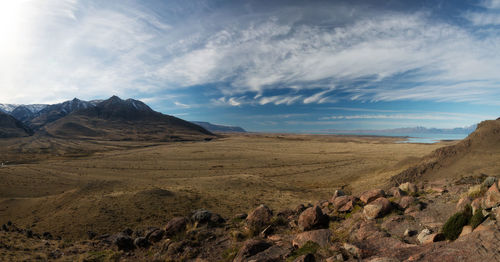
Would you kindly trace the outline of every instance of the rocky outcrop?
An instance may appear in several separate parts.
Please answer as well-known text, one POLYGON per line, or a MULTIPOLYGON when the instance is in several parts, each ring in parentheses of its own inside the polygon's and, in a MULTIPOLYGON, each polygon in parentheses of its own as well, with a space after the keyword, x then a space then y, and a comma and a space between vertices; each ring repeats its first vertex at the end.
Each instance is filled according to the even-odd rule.
POLYGON ((270 223, 273 215, 273 213, 268 207, 264 205, 261 205, 255 209, 247 216, 246 220, 248 225, 251 227, 259 228, 264 226, 270 223))
POLYGON ((383 190, 379 189, 375 189, 373 190, 367 191, 361 194, 359 199, 365 204, 367 204, 378 198, 383 197, 385 197, 385 193, 383 190))
POLYGON ((301 233, 297 234, 293 240, 292 245, 295 247, 299 248, 303 246, 305 244, 310 241, 311 242, 317 243, 319 246, 324 247, 328 247, 332 245, 331 239, 332 235, 332 232, 328 229, 320 229, 318 230, 308 231, 301 233))

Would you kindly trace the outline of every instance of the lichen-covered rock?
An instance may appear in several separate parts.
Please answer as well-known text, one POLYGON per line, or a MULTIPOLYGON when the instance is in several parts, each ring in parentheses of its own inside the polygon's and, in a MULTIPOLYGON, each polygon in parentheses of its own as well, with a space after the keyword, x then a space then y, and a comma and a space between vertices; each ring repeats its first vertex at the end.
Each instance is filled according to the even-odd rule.
POLYGON ((304 231, 321 228, 328 226, 328 216, 324 215, 320 207, 319 206, 316 206, 308 208, 300 214, 298 221, 299 228, 304 231))
POLYGON ((363 212, 363 213, 367 219, 373 219, 384 216, 386 214, 390 212, 392 208, 391 204, 389 200, 383 197, 380 197, 364 207, 363 212))

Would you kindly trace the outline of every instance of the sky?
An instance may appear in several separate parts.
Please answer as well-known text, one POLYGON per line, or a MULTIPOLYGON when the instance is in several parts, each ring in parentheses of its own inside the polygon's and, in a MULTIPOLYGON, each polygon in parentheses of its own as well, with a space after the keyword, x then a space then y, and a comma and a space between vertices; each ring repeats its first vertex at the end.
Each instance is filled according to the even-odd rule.
POLYGON ((461 127, 500 117, 500 0, 468 1, 435 1, 353 0, 346 1, 164 0, 18 0, 0 2, 0 103, 30 104, 37 103, 57 103, 77 97, 85 100, 102 99, 115 95, 142 100, 158 111, 188 120, 240 126, 251 131, 276 132, 320 132, 328 130, 379 129, 420 126, 443 128, 461 127))

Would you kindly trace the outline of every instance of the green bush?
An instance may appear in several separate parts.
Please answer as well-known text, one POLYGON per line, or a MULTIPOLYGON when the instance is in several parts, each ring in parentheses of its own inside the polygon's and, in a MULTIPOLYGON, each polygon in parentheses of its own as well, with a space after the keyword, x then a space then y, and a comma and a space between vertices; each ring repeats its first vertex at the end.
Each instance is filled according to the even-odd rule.
POLYGON ((471 225, 473 229, 475 228, 483 222, 485 218, 483 215, 482 210, 480 207, 474 214, 471 219, 470 221, 470 225, 471 225))
POLYGON ((442 229, 444 235, 446 239, 453 240, 457 239, 459 236, 462 230, 463 226, 468 225, 471 219, 472 215, 472 208, 468 205, 467 205, 462 212, 459 212, 450 217, 444 225, 442 229))

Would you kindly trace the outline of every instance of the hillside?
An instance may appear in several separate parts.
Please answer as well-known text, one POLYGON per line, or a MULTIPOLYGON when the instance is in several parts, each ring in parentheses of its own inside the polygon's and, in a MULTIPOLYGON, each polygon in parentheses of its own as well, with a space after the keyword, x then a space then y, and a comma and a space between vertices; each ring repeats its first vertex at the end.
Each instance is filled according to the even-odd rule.
POLYGON ((417 164, 395 176, 391 180, 391 184, 399 184, 403 182, 414 181, 433 180, 445 178, 455 178, 466 175, 495 174, 500 173, 500 165, 498 165, 498 159, 500 159, 500 119, 480 122, 476 130, 463 140, 454 145, 449 146, 438 149, 426 156, 417 164))
POLYGON ((22 123, 11 116, 2 112, 0 112, 0 138, 21 137, 29 136, 33 134, 32 130, 27 127, 22 123))
POLYGON ((191 121, 191 122, 204 128, 210 131, 211 132, 228 132, 232 133, 237 132, 242 133, 246 132, 243 128, 236 126, 229 126, 213 124, 208 122, 198 121, 191 121))
POLYGON ((94 105, 80 103, 76 104, 77 108, 67 115, 45 125, 41 131, 55 137, 68 138, 97 138, 107 140, 136 140, 169 141, 200 140, 213 138, 213 134, 199 126, 175 117, 162 114, 153 110, 148 106, 140 101, 131 99, 123 100, 115 96, 94 105))

